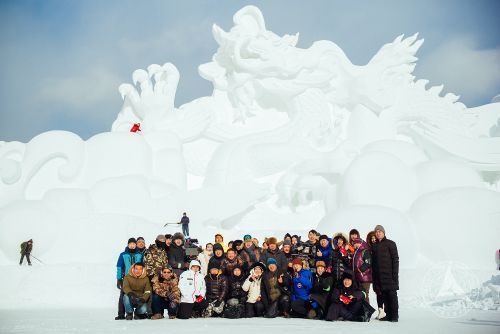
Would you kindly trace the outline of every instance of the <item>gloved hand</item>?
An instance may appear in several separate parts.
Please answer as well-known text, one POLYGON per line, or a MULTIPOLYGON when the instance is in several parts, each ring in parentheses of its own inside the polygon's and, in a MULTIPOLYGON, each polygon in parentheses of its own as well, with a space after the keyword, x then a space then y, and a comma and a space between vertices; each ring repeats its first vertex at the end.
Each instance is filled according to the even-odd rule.
POLYGON ((123 280, 121 279, 117 279, 117 285, 116 285, 119 290, 121 290, 123 286, 123 280))
POLYGON ((342 296, 341 294, 340 299, 343 303, 347 305, 351 303, 352 300, 349 298, 343 295, 342 296))
POLYGON ((204 297, 200 295, 194 297, 196 297, 195 303, 196 302, 198 303, 203 301, 204 297))
POLYGON ((318 303, 315 301, 310 300, 310 307, 313 309, 317 309, 318 307, 318 303))

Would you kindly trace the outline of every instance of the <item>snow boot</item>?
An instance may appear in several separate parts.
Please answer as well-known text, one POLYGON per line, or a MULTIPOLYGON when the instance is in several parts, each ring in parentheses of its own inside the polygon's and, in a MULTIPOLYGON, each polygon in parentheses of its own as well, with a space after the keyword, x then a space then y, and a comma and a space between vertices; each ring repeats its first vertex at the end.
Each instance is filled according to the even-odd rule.
POLYGON ((132 313, 127 313, 126 317, 124 318, 127 320, 133 320, 133 316, 132 313))
POLYGON ((151 320, 159 320, 164 318, 164 316, 159 313, 155 314, 151 317, 151 320))
POLYGON ((315 310, 313 309, 312 309, 308 311, 307 315, 307 319, 313 319, 315 318, 317 314, 315 310))
POLYGON ((376 317, 377 320, 380 320, 386 316, 386 313, 385 313, 383 308, 378 308, 378 313, 376 317))
POLYGON ((125 316, 123 315, 119 315, 115 317, 115 320, 125 320, 125 316))

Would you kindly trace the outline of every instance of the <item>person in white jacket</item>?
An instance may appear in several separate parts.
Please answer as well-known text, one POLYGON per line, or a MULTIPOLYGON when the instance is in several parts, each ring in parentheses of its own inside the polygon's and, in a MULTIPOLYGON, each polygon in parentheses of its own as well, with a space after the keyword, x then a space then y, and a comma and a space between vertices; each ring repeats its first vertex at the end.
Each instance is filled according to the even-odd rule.
POLYGON ((192 260, 189 265, 189 269, 181 274, 179 280, 179 287, 181 294, 181 299, 177 315, 177 319, 188 319, 192 316, 193 312, 201 312, 209 305, 205 298, 206 290, 204 275, 200 272, 201 266, 200 262, 197 260, 192 260))
POLYGON ((265 269, 265 265, 261 262, 257 262, 252 265, 250 270, 250 274, 243 284, 242 289, 248 293, 247 297, 247 301, 245 305, 245 311, 247 319, 255 316, 259 317, 263 315, 265 307, 262 301, 261 294, 261 289, 262 275, 265 269))
POLYGON ((201 273, 205 276, 207 275, 208 269, 207 271, 209 261, 210 259, 213 255, 213 244, 211 243, 207 243, 205 247, 205 250, 199 254, 197 258, 201 265, 201 273))

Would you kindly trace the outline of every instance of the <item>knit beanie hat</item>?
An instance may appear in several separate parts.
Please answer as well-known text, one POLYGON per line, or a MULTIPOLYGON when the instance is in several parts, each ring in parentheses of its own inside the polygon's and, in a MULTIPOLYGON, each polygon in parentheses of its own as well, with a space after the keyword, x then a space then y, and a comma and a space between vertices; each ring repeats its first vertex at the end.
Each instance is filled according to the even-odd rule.
POLYGON ((268 266, 272 264, 276 264, 275 265, 277 264, 277 260, 274 258, 268 258, 267 260, 267 264, 268 266))
POLYGON ((364 241, 360 238, 356 238, 352 240, 353 245, 358 243, 362 243, 364 241))
POLYGON ((295 258, 294 260, 293 258, 292 265, 296 265, 297 264, 303 266, 302 260, 299 258, 295 258))
POLYGON ((323 234, 323 235, 320 236, 319 241, 323 240, 324 239, 328 240, 328 236, 323 234))
POLYGON ((284 239, 283 246, 289 245, 287 246, 291 246, 291 241, 287 239, 285 241, 284 239))
POLYGON ((244 241, 249 240, 253 239, 252 238, 252 236, 248 234, 247 234, 245 235, 244 235, 243 239, 244 241))
POLYGON ((138 243, 139 241, 143 240, 141 241, 145 242, 145 239, 142 237, 139 237, 136 239, 138 243))
POLYGON ((381 231, 385 234, 385 230, 383 226, 381 225, 377 225, 374 229, 374 231, 380 230, 381 231))
POLYGON ((136 239, 132 237, 133 238, 129 238, 128 240, 128 244, 133 243, 137 243, 136 239))
POLYGON ((159 234, 156 238, 156 240, 163 242, 167 241, 166 240, 165 236, 160 234, 160 236, 159 234))

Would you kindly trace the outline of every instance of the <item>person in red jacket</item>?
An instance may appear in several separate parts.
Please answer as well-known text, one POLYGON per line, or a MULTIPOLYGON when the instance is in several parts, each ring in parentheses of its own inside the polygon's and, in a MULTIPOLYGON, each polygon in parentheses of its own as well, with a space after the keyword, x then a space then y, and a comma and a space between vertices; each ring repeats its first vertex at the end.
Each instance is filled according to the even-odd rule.
POLYGON ((134 132, 139 132, 141 131, 140 127, 140 123, 134 123, 131 129, 130 128, 130 132, 136 133, 134 132))

